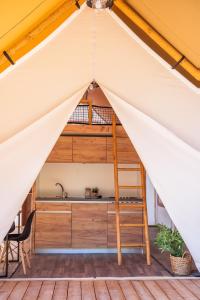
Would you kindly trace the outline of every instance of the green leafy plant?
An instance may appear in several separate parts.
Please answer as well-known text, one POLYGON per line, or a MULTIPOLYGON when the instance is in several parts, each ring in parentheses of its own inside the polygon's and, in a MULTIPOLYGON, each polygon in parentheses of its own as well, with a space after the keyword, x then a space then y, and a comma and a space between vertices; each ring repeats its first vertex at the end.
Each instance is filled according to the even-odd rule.
POLYGON ((184 242, 179 232, 175 229, 174 230, 167 227, 167 226, 160 224, 158 226, 159 231, 157 234, 155 241, 155 243, 161 251, 161 253, 164 252, 168 252, 173 256, 178 257, 182 257, 185 249, 184 242))

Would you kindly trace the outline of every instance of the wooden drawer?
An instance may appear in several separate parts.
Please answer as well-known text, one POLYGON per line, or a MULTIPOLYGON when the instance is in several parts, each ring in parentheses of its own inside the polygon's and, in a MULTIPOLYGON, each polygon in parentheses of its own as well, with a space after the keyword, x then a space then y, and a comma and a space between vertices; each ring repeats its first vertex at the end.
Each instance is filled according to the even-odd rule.
POLYGON ((62 248, 71 247, 71 213, 67 213, 61 212, 63 213, 43 212, 36 212, 35 235, 35 244, 36 248, 62 248))
POLYGON ((106 158, 106 138, 102 137, 73 137, 73 162, 98 163, 106 163, 107 159, 106 158))
POLYGON ((47 162, 56 163, 72 162, 72 137, 62 136, 60 136, 57 141, 49 156, 47 160, 47 162))
POLYGON ((72 204, 72 248, 107 248, 107 204, 72 204))
POLYGON ((71 205, 70 203, 62 202, 46 202, 48 201, 42 202, 37 202, 36 200, 36 210, 41 211, 71 211, 71 205))
MULTIPOLYGON (((117 146, 118 162, 121 163, 129 163, 140 162, 140 159, 129 138, 124 138, 121 137, 117 138, 117 146)), ((113 162, 113 154, 112 149, 113 143, 112 138, 107 138, 107 162, 113 162)))

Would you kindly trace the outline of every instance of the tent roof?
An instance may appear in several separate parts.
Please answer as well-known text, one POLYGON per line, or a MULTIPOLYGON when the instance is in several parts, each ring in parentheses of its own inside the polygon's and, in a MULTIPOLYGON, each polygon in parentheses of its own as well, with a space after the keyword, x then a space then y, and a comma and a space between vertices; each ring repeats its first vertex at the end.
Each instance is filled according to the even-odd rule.
POLYGON ((141 1, 133 0, 127 0, 127 3, 135 10, 150 24, 167 40, 178 50, 192 62, 196 67, 200 68, 200 39, 196 37, 199 37, 200 20, 199 14, 200 10, 200 2, 195 0, 170 0, 166 1, 152 0, 145 0, 141 1))
MULTIPOLYGON (((184 59, 176 69, 190 80, 197 86, 200 87, 200 40, 197 38, 200 25, 200 20, 199 15, 200 5, 199 1, 193 0, 192 1, 186 0, 184 2, 180 0, 161 2, 157 0, 145 0, 141 1, 133 0, 115 0, 114 11, 147 43, 161 56, 173 66, 185 55, 184 59), (134 17, 135 12, 145 20, 146 28, 134 17), (163 38, 169 44, 168 46, 163 42, 163 38), (160 35, 156 37, 153 30, 160 35), (131 10, 129 12, 127 4, 131 10), (133 13, 130 17, 131 12, 133 13)), ((9 0, 0 2, 1 19, 0 17, 0 53, 6 50, 14 62, 39 43, 54 30, 77 9, 75 1, 65 0, 23 0, 15 2, 9 0)), ((3 54, 0 56, 0 72, 10 65, 10 64, 3 54)), ((84 0, 78 2, 82 4, 84 0)))

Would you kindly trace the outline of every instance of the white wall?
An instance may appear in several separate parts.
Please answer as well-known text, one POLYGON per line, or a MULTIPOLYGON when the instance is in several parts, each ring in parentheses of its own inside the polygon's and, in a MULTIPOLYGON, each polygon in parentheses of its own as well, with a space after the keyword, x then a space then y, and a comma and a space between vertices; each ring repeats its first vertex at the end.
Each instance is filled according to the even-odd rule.
MULTIPOLYGON (((60 195, 60 189, 54 185, 56 182, 60 182, 64 187, 69 196, 77 196, 84 197, 85 189, 87 187, 98 187, 101 195, 111 197, 109 196, 114 196, 114 185, 113 164, 100 164, 58 163, 46 163, 42 169, 38 178, 37 183, 37 196, 53 196, 60 195)), ((154 190, 149 179, 147 179, 147 200, 149 215, 149 224, 154 224, 154 190)), ((119 183, 129 185, 140 184, 139 177, 136 172, 120 172, 119 183)), ((133 190, 121 190, 121 196, 139 196, 138 192, 133 190)))

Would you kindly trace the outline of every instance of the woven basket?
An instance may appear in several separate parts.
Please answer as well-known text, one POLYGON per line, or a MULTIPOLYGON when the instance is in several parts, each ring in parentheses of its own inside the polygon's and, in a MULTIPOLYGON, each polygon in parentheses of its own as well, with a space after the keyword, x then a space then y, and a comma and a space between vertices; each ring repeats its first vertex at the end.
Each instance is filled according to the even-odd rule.
POLYGON ((192 262, 191 256, 188 252, 184 252, 182 257, 177 257, 170 255, 170 259, 171 263, 172 272, 177 275, 189 275, 191 271, 191 260, 192 262))

